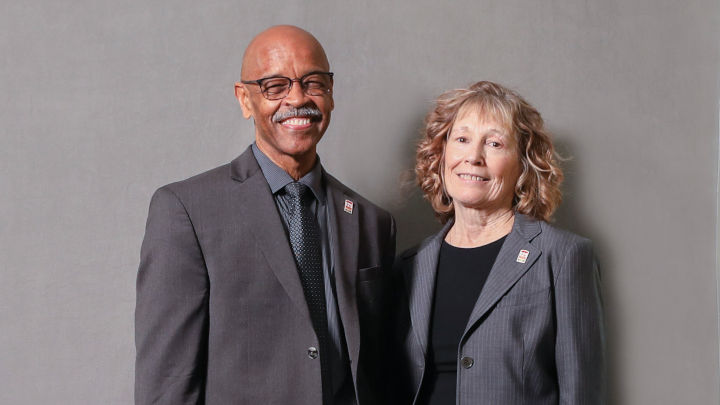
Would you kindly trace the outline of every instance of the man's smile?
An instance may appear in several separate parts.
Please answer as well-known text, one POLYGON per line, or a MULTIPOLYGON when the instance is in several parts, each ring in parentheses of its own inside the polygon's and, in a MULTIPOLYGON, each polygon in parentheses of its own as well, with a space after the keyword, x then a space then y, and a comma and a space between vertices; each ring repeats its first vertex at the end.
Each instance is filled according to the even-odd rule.
POLYGON ((300 130, 309 128, 311 125, 311 119, 307 117, 293 117, 284 120, 280 122, 283 127, 294 130, 300 130))

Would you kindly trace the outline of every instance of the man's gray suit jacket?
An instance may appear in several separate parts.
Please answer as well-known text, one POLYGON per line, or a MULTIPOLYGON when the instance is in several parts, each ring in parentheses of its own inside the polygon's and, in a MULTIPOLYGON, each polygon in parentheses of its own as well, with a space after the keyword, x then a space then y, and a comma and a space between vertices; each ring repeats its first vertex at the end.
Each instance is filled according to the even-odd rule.
MULTIPOLYGON (((563 404, 572 405, 605 403, 605 344, 599 276, 590 241, 517 213, 514 226, 504 243, 476 302, 458 347, 456 404, 563 404)), ((437 234, 425 240, 420 246, 401 255, 396 264, 397 309, 388 327, 394 330, 395 342, 388 356, 393 356, 394 373, 388 379, 388 390, 394 393, 396 404, 416 403, 423 379, 426 374, 433 299, 439 253, 443 239, 452 225, 452 220, 437 234)))
MULTIPOLYGON (((318 346, 292 252, 270 189, 249 147, 243 154, 230 163, 183 181, 165 186, 156 191, 151 201, 137 280, 135 404, 197 404, 220 405, 245 404, 284 404, 319 405, 322 399, 320 360, 309 357, 308 348, 318 346)), ((328 174, 323 173, 328 199, 328 226, 335 265, 336 295, 345 336, 355 390, 361 404, 374 403, 376 391, 373 370, 379 360, 380 328, 378 321, 388 285, 395 245, 394 221, 391 216, 349 189, 328 174), (344 210, 347 200, 353 205, 351 213, 344 210)))

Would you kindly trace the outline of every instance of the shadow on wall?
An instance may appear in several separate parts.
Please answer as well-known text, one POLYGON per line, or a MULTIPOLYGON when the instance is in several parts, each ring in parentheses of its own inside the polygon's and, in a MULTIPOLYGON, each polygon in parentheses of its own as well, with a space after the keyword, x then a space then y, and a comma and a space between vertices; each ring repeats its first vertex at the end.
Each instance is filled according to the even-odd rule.
POLYGON ((391 211, 395 218, 397 225, 397 253, 399 254, 405 250, 418 244, 424 239, 438 231, 441 226, 430 205, 423 197, 422 193, 416 184, 414 171, 416 148, 420 138, 424 120, 425 112, 420 110, 415 119, 411 120, 403 134, 402 153, 399 158, 403 168, 397 181, 400 191, 396 200, 391 203, 391 211))
POLYGON ((617 302, 612 286, 616 285, 615 274, 612 255, 608 245, 604 239, 594 221, 593 213, 588 210, 590 206, 581 190, 589 188, 581 186, 584 179, 588 178, 583 172, 582 156, 576 155, 579 148, 575 147, 575 141, 577 137, 558 131, 552 130, 554 143, 557 151, 565 160, 561 165, 565 175, 565 180, 562 187, 563 195, 563 201, 556 213, 554 225, 570 231, 592 240, 600 274, 605 317, 607 361, 608 403, 617 404, 622 404, 621 371, 615 366, 620 363, 620 348, 615 344, 621 341, 617 326, 621 324, 619 317, 623 314, 615 304, 617 302))

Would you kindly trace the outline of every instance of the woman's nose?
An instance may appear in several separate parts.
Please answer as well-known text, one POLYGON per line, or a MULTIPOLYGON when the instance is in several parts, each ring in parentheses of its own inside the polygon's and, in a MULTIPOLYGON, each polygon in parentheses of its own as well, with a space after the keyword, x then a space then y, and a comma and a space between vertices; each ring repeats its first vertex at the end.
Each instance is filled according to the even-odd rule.
POLYGON ((475 165, 484 165, 485 161, 485 153, 484 146, 481 142, 473 147, 468 149, 465 159, 467 163, 475 165))

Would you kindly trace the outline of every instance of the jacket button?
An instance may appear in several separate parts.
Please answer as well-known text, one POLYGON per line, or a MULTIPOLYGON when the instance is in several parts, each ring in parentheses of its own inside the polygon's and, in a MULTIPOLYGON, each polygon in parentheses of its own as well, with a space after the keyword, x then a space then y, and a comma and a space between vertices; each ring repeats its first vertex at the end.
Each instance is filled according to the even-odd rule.
POLYGON ((310 359, 316 359, 318 356, 318 352, 317 348, 313 347, 309 347, 307 352, 310 359))
POLYGON ((470 369, 474 364, 474 359, 466 356, 461 359, 461 363, 462 367, 466 369, 470 369))

